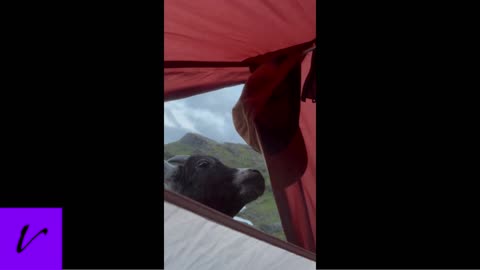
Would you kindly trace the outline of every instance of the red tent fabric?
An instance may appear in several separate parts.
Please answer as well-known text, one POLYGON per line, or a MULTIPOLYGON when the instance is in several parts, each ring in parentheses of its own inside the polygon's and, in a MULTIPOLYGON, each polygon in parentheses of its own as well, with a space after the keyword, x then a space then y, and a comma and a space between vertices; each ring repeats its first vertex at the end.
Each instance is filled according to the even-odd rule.
POLYGON ((272 186, 288 241, 315 252, 316 235, 315 230, 316 192, 316 154, 315 104, 308 100, 301 101, 304 97, 315 99, 314 62, 310 59, 316 59, 316 53, 311 51, 304 58, 306 50, 311 50, 315 40, 315 1, 274 0, 230 1, 206 0, 191 1, 187 0, 166 0, 165 5, 165 25, 164 34, 165 42, 164 95, 165 101, 186 97, 238 84, 245 83, 244 93, 237 107, 236 122, 250 127, 251 134, 239 131, 249 144, 263 152, 271 176, 272 186), (283 115, 288 119, 283 125, 281 121, 270 121, 274 115, 283 115), (280 128, 274 134, 270 128, 280 128), (281 98, 275 98, 278 92, 281 98), (291 166, 293 170, 285 170, 291 166))

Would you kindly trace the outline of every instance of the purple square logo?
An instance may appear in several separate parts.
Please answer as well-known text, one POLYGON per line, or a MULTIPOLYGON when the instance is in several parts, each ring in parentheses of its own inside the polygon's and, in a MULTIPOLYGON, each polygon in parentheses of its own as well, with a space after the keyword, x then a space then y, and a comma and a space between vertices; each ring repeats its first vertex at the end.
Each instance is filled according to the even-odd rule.
POLYGON ((0 269, 62 269, 62 208, 0 208, 0 269))

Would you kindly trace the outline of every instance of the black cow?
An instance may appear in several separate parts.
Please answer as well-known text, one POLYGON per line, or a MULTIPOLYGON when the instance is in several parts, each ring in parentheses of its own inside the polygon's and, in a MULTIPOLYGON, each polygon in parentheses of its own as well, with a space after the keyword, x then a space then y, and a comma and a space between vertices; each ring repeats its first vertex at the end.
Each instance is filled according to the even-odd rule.
POLYGON ((164 188, 188 197, 232 217, 236 215, 246 204, 256 199, 263 194, 265 187, 265 180, 259 171, 246 168, 232 168, 228 167, 214 157, 202 155, 194 155, 190 156, 176 156, 164 162, 164 188))

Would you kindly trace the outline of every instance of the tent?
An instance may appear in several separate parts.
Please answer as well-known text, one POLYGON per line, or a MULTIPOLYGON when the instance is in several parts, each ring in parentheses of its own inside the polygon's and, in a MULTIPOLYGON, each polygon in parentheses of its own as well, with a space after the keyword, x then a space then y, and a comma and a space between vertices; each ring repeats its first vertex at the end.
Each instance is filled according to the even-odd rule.
MULTIPOLYGON (((232 85, 245 84, 242 96, 232 111, 236 129, 249 145, 264 155, 285 234, 288 242, 302 248, 306 253, 279 244, 275 247, 287 250, 290 255, 314 260, 311 255, 316 253, 316 102, 316 82, 314 74, 317 57, 315 20, 316 16, 316 4, 314 0, 256 0, 248 1, 232 0, 228 1, 208 0, 166 0, 165 4, 164 49, 164 100, 169 101, 220 89, 232 85)), ((216 249, 223 250, 224 254, 236 263, 245 260, 231 257, 228 249, 241 248, 229 244, 228 237, 244 237, 245 242, 263 238, 254 233, 249 236, 243 230, 238 236, 229 221, 219 226, 219 212, 206 219, 190 205, 194 203, 186 198, 171 200, 173 195, 166 191, 165 208, 165 238, 166 266, 168 270, 168 252, 175 252, 168 247, 178 245, 180 240, 173 231, 180 230, 185 238, 192 236, 179 227, 171 227, 180 217, 177 213, 189 213, 190 221, 200 226, 223 232, 204 238, 195 238, 198 246, 217 243, 216 249)), ((272 254, 278 254, 279 259, 285 256, 274 252, 271 240, 264 237, 261 242, 270 244, 272 254)), ((271 250, 262 246, 263 253, 271 250)), ((176 258, 182 254, 176 251, 176 258)))
POLYGON ((234 220, 215 211, 201 204, 172 192, 165 191, 164 214, 165 245, 164 264, 165 269, 174 269, 178 270, 187 269, 248 269, 252 270, 261 269, 315 269, 315 255, 298 247, 263 233, 249 226, 234 220))

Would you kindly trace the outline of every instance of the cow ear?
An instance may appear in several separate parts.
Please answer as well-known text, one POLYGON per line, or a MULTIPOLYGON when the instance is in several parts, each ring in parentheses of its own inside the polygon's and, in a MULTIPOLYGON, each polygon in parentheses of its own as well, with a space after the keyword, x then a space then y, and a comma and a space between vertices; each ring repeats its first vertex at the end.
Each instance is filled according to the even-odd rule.
POLYGON ((168 163, 176 165, 183 165, 190 156, 188 155, 177 155, 167 160, 168 162, 168 163))
POLYGON ((173 165, 166 161, 164 161, 164 180, 170 180, 171 177, 176 174, 176 172, 178 169, 179 168, 175 165, 173 165))

